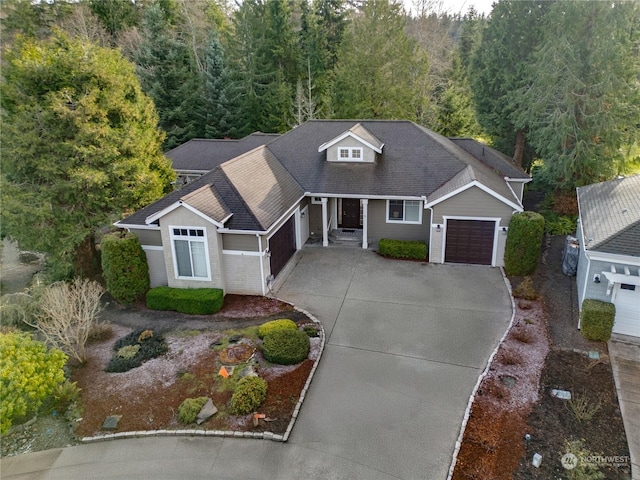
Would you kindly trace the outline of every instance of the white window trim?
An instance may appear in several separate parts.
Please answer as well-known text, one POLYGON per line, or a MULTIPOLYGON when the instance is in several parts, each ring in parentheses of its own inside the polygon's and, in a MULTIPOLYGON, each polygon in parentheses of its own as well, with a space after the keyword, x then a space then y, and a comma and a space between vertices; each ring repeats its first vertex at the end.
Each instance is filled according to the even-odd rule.
POLYGON ((312 196, 311 199, 311 203, 317 205, 321 205, 322 203, 322 197, 316 196, 312 196))
POLYGON ((337 147, 337 157, 336 161, 345 162, 363 162, 364 153, 363 148, 359 147, 337 147), (341 151, 345 150, 348 151, 348 157, 341 157, 341 151), (360 155, 357 159, 354 157, 352 153, 358 151, 360 155))
POLYGON ((175 278, 182 280, 205 281, 211 281, 211 273, 207 233, 207 229, 203 227, 187 226, 169 226, 170 239, 175 278), (175 239, 182 240, 192 238, 188 236, 174 235, 174 229, 200 230, 204 233, 202 237, 193 237, 201 240, 204 244, 205 258, 207 273, 207 277, 185 276, 180 276, 178 273, 177 257, 175 249, 175 239))
POLYGON ((394 200, 403 202, 403 219, 400 220, 393 220, 389 218, 390 201, 389 198, 386 202, 386 214, 385 212, 386 223, 401 224, 413 224, 415 225, 422 224, 422 201, 413 199, 394 199, 394 200), (417 202, 418 206, 419 217, 417 221, 409 221, 403 220, 406 216, 406 201, 417 202))

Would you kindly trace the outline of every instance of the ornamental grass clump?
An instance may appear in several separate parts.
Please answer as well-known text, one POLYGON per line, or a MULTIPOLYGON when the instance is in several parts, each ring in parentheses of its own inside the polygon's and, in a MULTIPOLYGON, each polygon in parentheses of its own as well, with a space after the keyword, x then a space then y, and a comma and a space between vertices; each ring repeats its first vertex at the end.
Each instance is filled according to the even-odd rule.
POLYGON ((297 330, 298 328, 297 324, 293 320, 287 319, 279 319, 267 322, 259 326, 258 331, 258 335, 260 339, 264 339, 267 334, 273 331, 287 329, 293 330, 297 330))
POLYGON ((310 350, 310 343, 309 336, 304 332, 297 330, 286 329, 284 330, 276 330, 267 334, 263 340, 262 349, 264 357, 270 362, 283 365, 290 365, 299 363, 306 359, 310 350))
POLYGON ((230 413, 234 415, 245 415, 254 412, 263 403, 266 398, 267 386, 267 382, 259 377, 253 376, 248 376, 242 378, 238 383, 230 401, 230 413))

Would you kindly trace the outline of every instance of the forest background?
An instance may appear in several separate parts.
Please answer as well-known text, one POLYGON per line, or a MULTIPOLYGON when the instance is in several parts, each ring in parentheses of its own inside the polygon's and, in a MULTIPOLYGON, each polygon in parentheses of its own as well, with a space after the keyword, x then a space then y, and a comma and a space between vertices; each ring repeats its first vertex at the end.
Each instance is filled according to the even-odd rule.
POLYGON ((2 149, 2 235, 17 239, 23 248, 33 248, 64 260, 76 252, 99 227, 167 192, 172 177, 162 153, 193 138, 240 138, 255 131, 283 133, 310 119, 408 119, 448 137, 474 137, 493 146, 533 173, 536 186, 552 191, 572 191, 574 187, 640 171, 640 3, 633 1, 499 0, 487 17, 471 8, 466 13, 448 13, 442 1, 414 0, 408 13, 403 2, 388 0, 54 0, 43 1, 5 0, 0 3, 2 57, 0 145, 2 149), (140 117, 135 126, 123 122, 140 117))

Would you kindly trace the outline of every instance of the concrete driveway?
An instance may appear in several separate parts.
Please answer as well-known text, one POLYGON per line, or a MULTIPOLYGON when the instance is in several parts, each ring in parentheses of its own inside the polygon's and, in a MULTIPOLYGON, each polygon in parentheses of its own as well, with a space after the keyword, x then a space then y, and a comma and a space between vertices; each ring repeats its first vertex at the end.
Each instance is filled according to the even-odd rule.
POLYGON ((511 302, 500 270, 477 266, 433 265, 383 259, 368 250, 332 247, 328 249, 311 246, 299 253, 295 267, 276 289, 276 295, 309 311, 323 322, 327 337, 325 352, 288 443, 220 438, 171 437, 112 441, 26 455, 2 460, 2 479, 166 478, 265 479, 353 479, 372 480, 446 479, 468 398, 488 358, 505 331, 511 317, 511 302))

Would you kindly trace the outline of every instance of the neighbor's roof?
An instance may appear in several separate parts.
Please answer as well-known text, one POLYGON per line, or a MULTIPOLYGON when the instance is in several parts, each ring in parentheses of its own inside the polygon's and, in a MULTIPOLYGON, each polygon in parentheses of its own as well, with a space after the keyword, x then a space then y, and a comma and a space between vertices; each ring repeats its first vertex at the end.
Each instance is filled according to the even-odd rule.
POLYGON ((577 188, 578 205, 585 242, 585 249, 593 251, 640 257, 640 174, 629 177, 612 180, 577 188))
POLYGON ((193 139, 165 153, 172 162, 173 169, 179 171, 200 172, 204 173, 212 170, 222 163, 245 153, 257 147, 268 143, 279 136, 279 134, 267 134, 259 132, 255 132, 239 140, 225 139, 193 139))

